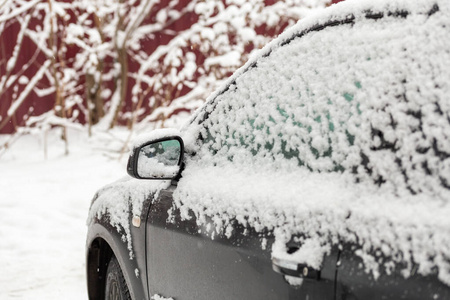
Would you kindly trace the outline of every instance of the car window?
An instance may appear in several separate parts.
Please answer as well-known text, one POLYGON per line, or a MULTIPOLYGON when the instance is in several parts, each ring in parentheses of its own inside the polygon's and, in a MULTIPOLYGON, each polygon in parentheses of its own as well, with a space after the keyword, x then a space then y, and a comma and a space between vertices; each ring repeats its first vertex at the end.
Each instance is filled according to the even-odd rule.
POLYGON ((297 51, 301 51, 301 40, 297 39, 258 62, 257 66, 249 70, 232 84, 228 91, 218 97, 215 109, 203 123, 204 129, 203 145, 212 156, 227 157, 227 161, 237 161, 247 163, 259 161, 268 164, 278 163, 284 166, 304 166, 313 171, 343 171, 346 157, 333 145, 339 143, 351 148, 355 137, 349 132, 347 124, 352 114, 360 114, 359 102, 354 101, 354 95, 362 86, 357 76, 347 78, 346 87, 337 91, 333 90, 329 83, 319 79, 324 72, 329 73, 322 65, 308 66, 308 73, 303 73, 301 68, 290 68, 291 64, 299 59, 297 51), (342 111, 337 111, 338 106, 342 111))
MULTIPOLYGON (((313 140, 309 135, 314 134, 313 130, 319 128, 319 132, 324 132, 324 129, 333 132, 335 127, 329 111, 322 114, 316 114, 312 119, 313 123, 303 123, 296 118, 295 111, 291 105, 277 103, 272 112, 263 117, 253 116, 247 115, 240 124, 242 130, 237 130, 232 126, 226 126, 219 144, 217 141, 217 131, 213 137, 208 127, 206 127, 206 134, 203 140, 205 145, 208 145, 210 153, 216 156, 219 149, 223 149, 227 150, 227 157, 229 161, 233 161, 234 156, 233 149, 235 147, 246 149, 254 156, 269 154, 272 160, 281 159, 292 160, 299 166, 305 166, 310 169, 313 168, 304 162, 309 158, 301 154, 298 147, 299 142, 307 148, 309 157, 317 160, 321 158, 325 158, 332 159, 333 149, 332 140, 328 137, 324 137, 326 141, 313 140), (327 128, 320 129, 323 125, 327 128), (276 130, 280 130, 275 133, 272 132, 276 130), (297 136, 292 138, 292 134, 297 136), (293 139, 297 139, 297 144, 293 139)), ((343 171, 343 167, 338 160, 335 159, 330 162, 333 166, 327 170, 339 171, 343 171)), ((349 145, 353 145, 354 137, 345 129, 345 134, 349 145)), ((348 93, 342 95, 350 102, 353 97, 348 93)), ((274 99, 270 95, 267 100, 274 99)), ((231 115, 229 111, 223 114, 231 115)), ((256 110, 254 114, 260 114, 256 110)))

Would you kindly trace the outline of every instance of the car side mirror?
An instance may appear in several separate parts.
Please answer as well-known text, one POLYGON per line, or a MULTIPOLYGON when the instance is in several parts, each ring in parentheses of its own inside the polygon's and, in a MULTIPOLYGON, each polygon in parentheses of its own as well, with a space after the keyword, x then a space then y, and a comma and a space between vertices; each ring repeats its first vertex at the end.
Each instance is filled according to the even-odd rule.
POLYGON ((184 150, 183 140, 178 136, 172 136, 148 142, 140 146, 133 149, 127 165, 127 171, 130 176, 140 179, 175 179, 180 173, 184 150))

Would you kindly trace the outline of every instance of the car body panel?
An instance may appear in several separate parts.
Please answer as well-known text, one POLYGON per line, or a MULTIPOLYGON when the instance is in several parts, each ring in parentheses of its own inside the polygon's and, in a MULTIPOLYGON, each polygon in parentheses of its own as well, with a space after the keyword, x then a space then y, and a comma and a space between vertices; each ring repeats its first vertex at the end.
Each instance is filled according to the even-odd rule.
POLYGON ((158 200, 154 202, 150 208, 147 227, 147 256, 148 282, 151 295, 156 294, 177 299, 289 299, 310 299, 325 300, 334 298, 334 281, 337 258, 337 250, 325 258, 320 279, 303 279, 303 283, 298 287, 292 286, 285 281, 283 276, 272 269, 271 256, 271 248, 274 237, 265 232, 259 233, 251 229, 246 229, 241 226, 234 226, 232 233, 227 237, 225 233, 210 236, 214 225, 210 219, 211 227, 209 231, 205 226, 197 224, 195 216, 191 214, 189 220, 180 217, 180 210, 175 210, 168 214, 173 205, 172 194, 174 187, 170 190, 162 191, 158 200), (266 245, 264 249, 261 244, 263 240, 266 245))
MULTIPOLYGON (((375 300, 379 299, 392 300, 406 299, 409 300, 444 299, 450 299, 450 290, 448 286, 439 280, 435 272, 427 276, 423 276, 417 273, 417 265, 413 266, 407 274, 404 265, 394 264, 390 261, 385 261, 386 265, 381 264, 381 268, 376 270, 376 280, 373 272, 365 269, 363 259, 355 254, 356 247, 347 244, 342 246, 338 265, 337 280, 337 294, 336 299, 345 300, 375 300), (388 271, 385 266, 389 266, 388 271)), ((383 261, 383 255, 378 255, 379 259, 383 261)))

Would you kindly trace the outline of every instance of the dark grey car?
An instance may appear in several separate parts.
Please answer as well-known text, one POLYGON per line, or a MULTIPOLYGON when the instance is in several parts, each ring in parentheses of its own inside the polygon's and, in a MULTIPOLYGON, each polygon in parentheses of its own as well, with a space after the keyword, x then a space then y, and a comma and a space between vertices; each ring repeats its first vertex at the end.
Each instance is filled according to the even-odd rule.
POLYGON ((91 206, 87 244, 88 291, 90 299, 361 299, 450 299, 450 137, 450 5, 443 1, 422 0, 413 3, 406 1, 351 1, 333 6, 320 14, 305 19, 271 43, 229 79, 222 89, 213 94, 182 130, 160 130, 136 140, 128 164, 128 173, 133 177, 109 185, 97 193, 91 206))

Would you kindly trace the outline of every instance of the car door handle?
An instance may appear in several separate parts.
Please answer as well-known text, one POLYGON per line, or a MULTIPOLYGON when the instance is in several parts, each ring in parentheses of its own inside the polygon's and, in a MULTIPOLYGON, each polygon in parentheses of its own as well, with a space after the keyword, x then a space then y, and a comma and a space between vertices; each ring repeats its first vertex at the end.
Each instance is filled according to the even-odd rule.
POLYGON ((277 258, 273 257, 272 260, 272 267, 274 271, 281 274, 301 278, 307 279, 311 279, 320 280, 320 271, 310 267, 305 264, 299 264, 295 262, 287 260, 277 258))

